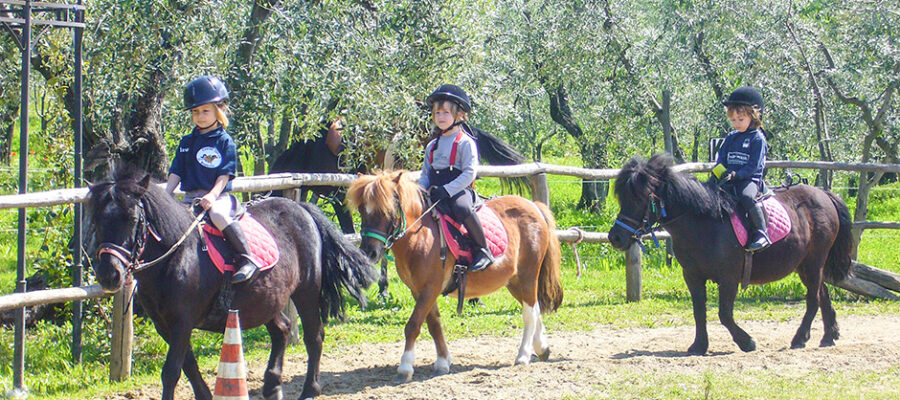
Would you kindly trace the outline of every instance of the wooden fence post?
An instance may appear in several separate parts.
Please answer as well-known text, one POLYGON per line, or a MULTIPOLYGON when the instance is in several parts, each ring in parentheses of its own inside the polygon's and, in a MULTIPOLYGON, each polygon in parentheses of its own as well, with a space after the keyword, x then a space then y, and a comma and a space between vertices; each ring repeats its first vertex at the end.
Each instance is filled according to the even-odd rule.
POLYGON ((110 380, 116 382, 125 380, 130 377, 132 358, 133 330, 133 311, 132 294, 134 290, 134 280, 124 285, 122 290, 115 294, 113 298, 113 312, 111 347, 110 360, 110 380))
POLYGON ((550 205, 550 196, 547 175, 544 173, 538 173, 530 177, 532 188, 532 201, 539 201, 545 204, 549 207, 550 205))
POLYGON ((642 270, 641 262, 642 258, 641 247, 636 241, 625 253, 626 263, 626 302, 638 302, 641 300, 642 270))
POLYGON ((295 201, 300 201, 299 196, 300 198, 300 189, 298 188, 291 188, 293 189, 288 189, 284 190, 284 197, 295 201))

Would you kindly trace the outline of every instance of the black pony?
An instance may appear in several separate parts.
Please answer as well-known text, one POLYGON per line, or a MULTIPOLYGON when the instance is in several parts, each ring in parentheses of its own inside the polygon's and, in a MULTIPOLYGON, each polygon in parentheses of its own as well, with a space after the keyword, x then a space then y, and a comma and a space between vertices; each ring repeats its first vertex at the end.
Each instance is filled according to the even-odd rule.
MULTIPOLYGON (((671 156, 655 155, 646 163, 637 156, 626 163, 616 179, 615 190, 621 208, 616 223, 609 231, 609 241, 616 249, 626 249, 635 242, 636 236, 650 231, 657 222, 671 234, 676 258, 683 268, 683 276, 691 294, 696 330, 695 342, 688 349, 689 354, 705 354, 708 348, 706 325, 706 282, 710 280, 719 284, 719 318, 742 351, 753 351, 756 345, 752 338, 736 324, 733 318, 733 306, 742 274, 745 252, 732 231, 729 218, 735 203, 712 182, 703 185, 692 175, 673 172, 671 156)), ((786 237, 752 256, 750 283, 761 284, 779 280, 796 271, 807 290, 805 315, 791 343, 791 348, 803 348, 810 337, 810 326, 820 306, 824 325, 824 335, 819 346, 832 346, 839 336, 836 315, 823 280, 839 281, 848 277, 853 244, 849 211, 844 202, 833 194, 807 184, 776 189, 776 199, 784 205, 792 224, 792 229, 786 237)))
MULTIPOLYGON (((192 385, 195 398, 207 400, 212 396, 200 372, 189 340, 194 328, 223 333, 226 319, 219 305, 219 295, 224 286, 224 278, 202 253, 202 241, 196 228, 191 229, 193 219, 190 210, 157 186, 151 185, 148 175, 122 169, 117 172, 114 180, 91 185, 88 203, 100 248, 98 259, 94 264, 96 278, 106 292, 117 292, 131 275, 137 280, 137 298, 169 346, 161 376, 163 400, 172 400, 182 369, 192 385), (175 244, 184 236, 183 244, 175 244)), ((320 395, 319 368, 324 333, 323 324, 331 317, 344 318, 344 289, 362 305, 366 300, 363 290, 375 280, 375 272, 359 249, 347 240, 315 206, 274 197, 248 206, 248 211, 273 235, 279 247, 280 259, 271 269, 261 272, 254 281, 234 287, 230 308, 240 310, 241 328, 248 329, 264 324, 270 334, 272 347, 261 393, 267 399, 281 399, 281 374, 285 345, 290 333, 289 319, 280 312, 288 301, 293 301, 300 315, 308 355, 307 373, 301 399, 320 395)))

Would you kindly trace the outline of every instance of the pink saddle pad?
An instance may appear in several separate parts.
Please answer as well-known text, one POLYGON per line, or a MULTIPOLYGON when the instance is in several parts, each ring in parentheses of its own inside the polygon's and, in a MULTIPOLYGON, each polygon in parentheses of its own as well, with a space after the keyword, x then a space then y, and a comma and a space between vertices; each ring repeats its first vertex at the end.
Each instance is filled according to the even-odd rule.
MULTIPOLYGON (((494 212, 488 206, 483 206, 476 213, 482 225, 489 249, 494 257, 498 257, 504 253, 508 246, 508 237, 505 228, 500 220, 494 212)), ((451 233, 450 228, 450 224, 464 235, 468 235, 465 226, 459 224, 447 215, 441 214, 441 227, 449 249, 456 259, 462 262, 471 262, 471 251, 467 248, 464 250, 451 233)))
MULTIPOLYGON (((249 213, 245 213, 239 221, 253 256, 259 263, 261 271, 268 269, 276 264, 279 258, 279 251, 273 236, 253 217, 249 213)), ((234 252, 227 243, 221 231, 210 224, 203 224, 203 230, 208 254, 213 263, 222 273, 235 270, 232 260, 234 252)))
MULTIPOLYGON (((792 225, 791 221, 784 206, 774 197, 769 197, 762 202, 768 216, 767 232, 770 238, 772 244, 784 238, 791 231, 792 225)), ((736 237, 742 246, 746 245, 748 238, 748 233, 737 214, 732 212, 730 219, 736 237)))

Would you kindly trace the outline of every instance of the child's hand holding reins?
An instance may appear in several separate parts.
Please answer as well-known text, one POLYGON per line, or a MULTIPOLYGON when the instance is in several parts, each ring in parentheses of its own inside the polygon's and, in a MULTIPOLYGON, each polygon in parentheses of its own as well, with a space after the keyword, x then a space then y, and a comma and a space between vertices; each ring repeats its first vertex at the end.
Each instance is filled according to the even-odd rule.
POLYGON ((216 200, 217 196, 210 192, 205 195, 199 199, 199 205, 205 210, 209 210, 215 200, 216 200))

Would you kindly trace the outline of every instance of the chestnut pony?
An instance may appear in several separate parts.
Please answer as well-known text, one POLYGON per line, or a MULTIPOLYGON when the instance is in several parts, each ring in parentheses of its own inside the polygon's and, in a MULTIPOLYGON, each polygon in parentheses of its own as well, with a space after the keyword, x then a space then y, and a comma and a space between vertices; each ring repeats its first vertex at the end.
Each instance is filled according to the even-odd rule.
MULTIPOLYGON (((621 208, 616 223, 609 232, 610 243, 617 249, 626 249, 635 242, 635 237, 648 232, 658 223, 671 234, 675 256, 682 268, 684 278, 691 295, 696 329, 695 342, 687 349, 690 354, 705 354, 708 349, 706 322, 706 281, 718 283, 719 295, 719 318, 741 350, 750 352, 756 348, 754 340, 734 322, 733 307, 742 273, 745 251, 735 237, 728 219, 735 205, 733 200, 713 183, 701 183, 693 175, 673 172, 671 157, 659 153, 646 162, 636 157, 626 163, 616 179, 615 190, 621 208)), ((824 326, 824 335, 819 346, 832 346, 839 336, 835 312, 823 281, 827 278, 837 282, 847 277, 851 262, 852 239, 850 214, 844 202, 832 193, 807 185, 796 185, 786 188, 775 188, 775 198, 785 207, 793 227, 787 237, 752 255, 751 284, 762 284, 782 279, 796 271, 807 290, 805 315, 791 343, 791 348, 803 348, 810 337, 811 324, 820 307, 824 326)))
MULTIPOLYGON (((442 291, 450 282, 455 259, 449 251, 444 262, 440 259, 441 247, 437 224, 431 215, 423 215, 425 208, 419 186, 406 170, 362 176, 349 188, 347 198, 351 206, 360 212, 363 232, 383 232, 384 241, 368 236, 363 237, 361 248, 373 260, 381 259, 389 249, 393 251, 399 277, 410 290, 415 301, 415 307, 405 327, 405 346, 398 369, 398 383, 412 379, 415 358, 414 347, 423 322, 427 322, 428 329, 436 344, 437 356, 434 368, 436 374, 448 373, 452 360, 442 330, 439 311, 436 302, 442 291)), ((466 294, 467 298, 484 296, 505 286, 523 306, 524 333, 515 364, 528 364, 533 353, 543 360, 548 360, 550 351, 540 314, 555 311, 562 301, 563 293, 560 283, 560 245, 555 233, 555 221, 547 205, 517 196, 503 196, 488 201, 484 204, 497 214, 508 234, 509 246, 493 265, 482 271, 469 273, 466 294)))

